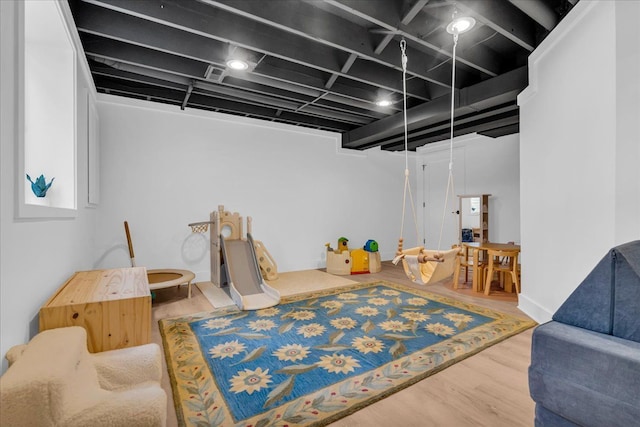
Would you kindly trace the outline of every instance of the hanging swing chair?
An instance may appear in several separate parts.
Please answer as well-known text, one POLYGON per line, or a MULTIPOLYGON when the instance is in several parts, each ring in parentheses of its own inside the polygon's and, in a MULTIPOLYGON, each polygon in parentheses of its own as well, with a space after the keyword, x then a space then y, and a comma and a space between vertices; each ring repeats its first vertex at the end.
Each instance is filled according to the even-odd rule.
POLYGON ((454 248, 446 251, 434 250, 428 250, 421 246, 408 249, 402 249, 402 239, 399 239, 398 250, 397 255, 393 262, 396 264, 401 260, 405 273, 409 279, 418 284, 424 285, 442 280, 452 276, 457 265, 457 259, 459 252, 459 248, 454 248))
POLYGON ((461 248, 457 247, 444 251, 439 250, 441 243, 449 193, 455 194, 452 169, 453 165, 453 141, 455 74, 455 53, 458 37, 458 31, 453 29, 454 42, 453 51, 451 108, 450 151, 449 175, 444 205, 439 241, 437 250, 428 250, 421 246, 408 249, 403 249, 403 235, 407 193, 410 200, 415 224, 416 232, 418 228, 416 214, 409 181, 408 156, 407 116, 406 73, 407 64, 406 47, 406 41, 402 38, 400 45, 402 56, 403 80, 405 164, 405 177, 403 201, 402 223, 398 247, 393 263, 397 264, 401 261, 407 277, 415 283, 424 285, 442 280, 450 277, 458 266, 458 257, 461 248))

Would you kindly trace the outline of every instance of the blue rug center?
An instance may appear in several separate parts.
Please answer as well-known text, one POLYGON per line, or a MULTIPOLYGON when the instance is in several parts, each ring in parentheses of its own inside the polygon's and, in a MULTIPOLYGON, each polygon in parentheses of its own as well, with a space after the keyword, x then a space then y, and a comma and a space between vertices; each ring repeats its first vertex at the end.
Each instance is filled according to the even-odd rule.
MULTIPOLYGON (((197 337, 204 356, 222 394, 236 421, 251 417, 318 390, 334 386, 331 394, 348 396, 349 391, 337 384, 348 378, 375 370, 395 360, 420 351, 462 332, 490 322, 491 318, 380 284, 376 286, 293 302, 258 311, 237 311, 204 320, 191 322, 190 326, 197 337)), ((363 390, 372 385, 362 383, 363 390)))

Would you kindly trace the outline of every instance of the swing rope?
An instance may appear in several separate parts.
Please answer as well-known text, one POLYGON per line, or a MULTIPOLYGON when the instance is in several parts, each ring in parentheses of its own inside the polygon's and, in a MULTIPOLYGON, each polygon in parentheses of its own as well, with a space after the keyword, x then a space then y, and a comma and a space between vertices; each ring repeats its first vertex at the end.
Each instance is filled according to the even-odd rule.
POLYGON ((419 241, 418 226, 416 213, 409 179, 408 154, 408 138, 407 109, 406 72, 408 59, 406 53, 406 42, 404 38, 400 42, 402 57, 403 79, 402 77, 403 87, 403 103, 404 125, 404 140, 405 162, 405 173, 403 200, 402 219, 401 223, 400 238, 402 242, 404 231, 404 223, 406 212, 406 198, 408 192, 415 225, 417 241, 419 241))
MULTIPOLYGON (((415 224, 417 241, 419 242, 418 226, 416 213, 409 178, 408 155, 408 131, 407 108, 406 73, 408 59, 406 53, 406 42, 404 37, 400 42, 402 57, 403 79, 403 103, 404 125, 405 174, 402 216, 400 235, 400 240, 402 243, 404 232, 404 224, 406 213, 406 199, 408 192, 415 224)), ((449 199, 449 194, 455 195, 455 188, 453 174, 453 150, 454 128, 455 106, 455 89, 456 67, 456 49, 458 41, 458 34, 454 32, 453 37, 454 42, 453 46, 452 61, 452 84, 450 112, 450 137, 449 152, 448 179, 442 213, 440 232, 438 241, 437 250, 441 250, 442 239, 444 232, 444 226, 446 218, 447 207, 449 199)), ((451 202, 453 207, 453 196, 451 202)))
MULTIPOLYGON (((456 49, 458 41, 458 34, 454 32, 453 37, 454 42, 453 46, 452 65, 452 80, 451 103, 451 109, 450 114, 451 118, 450 129, 449 165, 449 171, 447 187, 443 209, 440 233, 438 244, 438 250, 440 250, 444 228, 449 192, 451 190, 452 197, 455 193, 453 174, 453 149, 454 127, 455 88, 456 64, 456 49)), ((453 203, 453 197, 452 199, 452 205, 453 203)))

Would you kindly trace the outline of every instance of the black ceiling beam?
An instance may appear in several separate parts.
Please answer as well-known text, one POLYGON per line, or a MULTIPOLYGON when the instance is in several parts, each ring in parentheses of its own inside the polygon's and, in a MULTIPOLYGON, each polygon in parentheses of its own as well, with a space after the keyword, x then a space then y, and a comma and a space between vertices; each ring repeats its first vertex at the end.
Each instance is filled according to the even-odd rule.
MULTIPOLYGON (((358 26, 345 19, 324 11, 312 5, 300 1, 296 2, 277 0, 262 1, 258 2, 250 0, 198 0, 204 3, 248 18, 300 37, 305 37, 317 44, 321 44, 350 53, 355 53, 360 58, 380 63, 385 66, 401 70, 400 55, 376 55, 366 28, 358 26)), ((408 65, 408 73, 431 83, 441 86, 448 87, 450 83, 446 80, 439 80, 430 75, 420 68, 408 65)))
MULTIPOLYGON (((312 68, 390 90, 397 90, 397 86, 387 87, 376 80, 375 75, 364 79, 340 72, 343 64, 337 58, 336 49, 305 37, 295 36, 285 31, 278 31, 272 26, 230 12, 197 2, 162 0, 84 0, 85 2, 135 16, 206 37, 210 37, 223 42, 232 42, 236 45, 312 68)), ((272 3, 273 2, 256 2, 259 8, 272 3)), ((420 93, 411 96, 424 97, 420 93)))
MULTIPOLYGON (((403 14, 400 20, 401 24, 406 25, 410 23, 413 19, 422 9, 430 0, 416 0, 403 14)), ((376 47, 374 52, 379 55, 393 39, 396 33, 398 32, 394 31, 386 34, 376 47)))
POLYGON ((101 58, 93 57, 89 55, 89 63, 92 74, 112 77, 116 79, 128 80, 155 86, 184 90, 188 87, 192 80, 188 78, 160 71, 149 70, 133 64, 127 64, 101 58))
MULTIPOLYGON (((97 35, 151 49, 209 63, 224 68, 228 44, 142 19, 85 3, 80 3, 76 15, 78 29, 84 33, 97 35)), ((310 89, 306 86, 287 83, 284 89, 284 83, 257 72, 247 73, 239 73, 229 72, 229 74, 250 81, 315 97, 322 95, 327 90, 318 90, 321 86, 320 82, 315 85, 318 89, 310 89)), ((334 90, 335 94, 351 96, 351 93, 341 93, 334 90)), ((360 108, 368 105, 362 102, 360 108)))
POLYGON ((509 0, 511 3, 534 20, 548 31, 550 31, 558 24, 559 18, 556 12, 551 9, 548 5, 541 1, 523 0, 509 0))
MULTIPOLYGON (((285 97, 280 98, 240 89, 229 86, 223 86, 178 76, 164 77, 166 83, 162 85, 158 79, 148 80, 153 78, 144 75, 148 70, 141 66, 129 63, 113 64, 120 68, 101 67, 96 75, 113 77, 132 82, 151 84, 163 89, 176 89, 175 83, 182 85, 185 91, 190 84, 202 91, 207 91, 213 96, 230 97, 234 99, 242 99, 245 103, 264 106, 275 109, 283 109, 293 111, 299 110, 305 103, 301 101, 289 101, 285 97), (132 73, 138 74, 137 79, 132 73)), ((326 115, 336 120, 353 124, 366 124, 371 122, 372 116, 350 111, 340 110, 333 107, 306 107, 307 113, 315 115, 326 115)))
MULTIPOLYGON (((86 53, 90 56, 123 63, 135 66, 144 74, 145 70, 162 71, 196 80, 205 74, 206 64, 185 58, 179 59, 172 55, 142 47, 82 33, 82 38, 86 53)), ((294 111, 309 101, 309 96, 304 99, 297 99, 272 93, 262 94, 249 91, 241 91, 236 88, 227 87, 201 81, 196 81, 193 86, 211 91, 211 92, 240 98, 244 97, 254 103, 267 106, 294 111)), ((328 115, 345 122, 361 124, 371 123, 371 116, 367 117, 357 114, 326 111, 328 115)), ((317 108, 310 107, 314 110, 314 114, 318 114, 317 108)))
MULTIPOLYGON (((287 112, 277 115, 275 109, 248 104, 241 101, 229 99, 212 97, 195 91, 190 95, 188 106, 194 106, 210 110, 245 116, 250 116, 292 124, 303 124, 309 127, 340 132, 353 128, 352 125, 299 113, 287 112)), ((150 87, 142 85, 131 85, 110 81, 104 78, 96 78, 96 86, 99 91, 109 93, 115 93, 121 95, 140 99, 151 100, 180 106, 184 98, 183 92, 174 90, 150 87)))
POLYGON ((112 39, 108 39, 84 33, 80 33, 80 37, 86 54, 93 56, 117 61, 126 63, 135 64, 151 69, 169 72, 176 75, 185 76, 191 78, 202 78, 205 74, 207 67, 206 63, 185 58, 179 58, 173 55, 147 48, 130 44, 112 39))
MULTIPOLYGON (((465 113, 488 108, 492 105, 500 105, 516 99, 518 93, 527 86, 527 67, 522 67, 493 78, 460 90, 458 94, 455 109, 460 112, 465 113)), ((343 147, 356 149, 373 141, 383 139, 398 133, 404 128, 404 113, 398 113, 392 116, 382 119, 343 134, 343 147)), ((445 95, 430 102, 419 105, 407 111, 407 118, 408 126, 414 127, 419 126, 421 122, 435 121, 450 115, 450 96, 445 95)))
MULTIPOLYGON (((346 74, 349 70, 357 58, 357 54, 353 53, 352 52, 344 63, 341 69, 341 73, 346 74)), ((325 85, 325 88, 330 89, 335 82, 339 76, 339 75, 335 73, 331 75, 331 76, 327 81, 325 85)))
POLYGON ((213 98, 201 93, 191 95, 190 104, 197 107, 206 107, 207 109, 240 115, 246 115, 250 113, 252 117, 290 124, 302 124, 308 127, 319 129, 330 130, 336 132, 341 132, 353 128, 353 126, 342 122, 328 120, 320 117, 301 114, 293 112, 279 112, 269 108, 253 106, 248 110, 241 102, 220 98, 213 98))
MULTIPOLYGON (((218 85, 214 83, 207 83, 198 81, 194 83, 194 87, 198 89, 200 93, 208 93, 214 96, 218 96, 229 97, 249 103, 265 106, 276 109, 291 111, 301 111, 300 108, 305 104, 298 102, 292 102, 285 99, 280 99, 251 92, 238 90, 234 88, 218 85)), ((309 106, 304 108, 304 112, 314 115, 326 116, 339 121, 357 124, 366 124, 371 122, 371 119, 363 116, 349 113, 338 112, 331 109, 325 109, 309 106)))
MULTIPOLYGON (((456 111, 454 129, 455 130, 470 123, 481 123, 491 120, 495 117, 506 113, 511 114, 518 111, 518 107, 515 101, 504 105, 499 106, 478 112, 473 112, 462 115, 462 110, 456 111)), ((410 129, 407 145, 411 148, 416 146, 416 142, 420 142, 428 135, 438 132, 444 135, 448 135, 450 131, 450 116, 444 120, 433 120, 422 122, 417 126, 410 129)), ((404 134, 400 133, 376 142, 376 145, 382 145, 389 146, 395 143, 399 146, 404 144, 404 134)))
MULTIPOLYGON (((486 119, 478 120, 471 120, 468 122, 454 128, 454 137, 471 133, 479 133, 514 124, 519 123, 519 111, 516 109, 504 113, 492 116, 486 119)), ((448 139, 450 135, 448 130, 445 130, 444 134, 444 138, 441 137, 437 139, 429 138, 425 138, 417 139, 408 144, 409 150, 414 151, 419 147, 432 142, 448 139)))
POLYGON ((485 131, 478 132, 478 134, 489 137, 493 138, 497 138, 502 136, 514 134, 519 132, 519 120, 518 123, 515 123, 497 128, 492 129, 485 131))
POLYGON ((190 33, 168 26, 80 1, 74 15, 77 29, 81 32, 89 33, 164 52, 178 55, 184 57, 221 66, 225 64, 228 48, 228 43, 190 33))
POLYGON ((141 99, 159 99, 180 105, 184 97, 184 91, 171 88, 165 88, 147 85, 137 82, 120 80, 115 80, 109 76, 94 76, 94 82, 97 89, 109 93, 116 92, 129 94, 141 99))
MULTIPOLYGON (((519 122, 519 115, 517 110, 495 116, 487 120, 471 121, 454 129, 454 137, 457 137, 473 133, 478 133, 489 132, 495 129, 503 128, 506 129, 510 126, 519 122)), ((420 138, 408 144, 409 151, 414 151, 419 147, 431 143, 450 139, 450 133, 448 129, 438 129, 424 135, 420 138)), ((391 143, 383 143, 380 148, 387 151, 400 151, 404 150, 404 144, 400 142, 395 142, 391 143)))
POLYGON ((502 0, 457 0, 456 5, 462 12, 471 14, 481 23, 488 26, 503 36, 530 52, 534 50, 537 45, 536 40, 536 31, 535 24, 522 12, 511 4, 502 0))
MULTIPOLYGON (((306 88, 311 88, 318 91, 318 96, 323 92, 324 84, 324 80, 318 77, 308 75, 304 75, 263 62, 260 65, 259 73, 255 71, 251 75, 265 76, 270 79, 282 82, 292 82, 306 88)), ((327 97, 335 99, 344 98, 347 105, 355 102, 355 106, 364 108, 368 105, 371 110, 381 113, 388 113, 389 110, 377 106, 373 103, 375 100, 371 98, 371 91, 360 89, 354 86, 343 84, 338 80, 332 87, 327 97)), ((247 79, 252 80, 250 75, 247 79)))
MULTIPOLYGON (((437 54, 448 58, 452 58, 452 51, 450 47, 453 43, 453 40, 445 47, 431 43, 402 23, 398 13, 394 11, 392 7, 394 3, 387 0, 370 0, 366 1, 356 0, 324 0, 333 5, 379 26, 387 30, 397 32, 398 35, 417 44, 425 47, 437 54)), ((464 55, 458 55, 457 59, 460 63, 493 77, 499 73, 495 62, 490 61, 488 57, 480 52, 477 53, 469 51, 464 55), (474 54, 473 60, 466 56, 474 54)), ((477 46, 477 50, 485 51, 487 49, 482 46, 477 46)), ((446 83, 448 84, 448 80, 441 80, 446 83)))

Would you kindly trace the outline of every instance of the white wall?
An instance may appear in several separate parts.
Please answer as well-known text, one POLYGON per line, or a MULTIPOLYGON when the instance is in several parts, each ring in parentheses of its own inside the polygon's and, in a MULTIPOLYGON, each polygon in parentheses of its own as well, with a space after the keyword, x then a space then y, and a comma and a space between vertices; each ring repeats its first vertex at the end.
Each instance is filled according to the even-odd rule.
MULTIPOLYGON (((1 95, 0 114, 0 266, 0 355, 2 359, 2 373, 6 368, 5 354, 11 346, 27 342, 38 330, 38 312, 40 307, 65 280, 76 271, 91 268, 93 257, 91 234, 95 224, 95 210, 84 208, 84 203, 79 203, 77 217, 73 219, 57 220, 16 220, 17 179, 25 179, 15 163, 18 134, 18 119, 16 110, 18 87, 17 64, 17 2, 0 1, 0 91, 1 95)), ((77 151, 78 194, 86 194, 87 155, 86 120, 86 90, 92 90, 91 84, 87 83, 85 63, 78 67, 78 94, 77 151)))
POLYGON ((549 320, 555 311, 612 246, 640 238, 640 176, 637 168, 640 163, 640 57, 640 35, 637 24, 640 14, 640 2, 580 1, 529 58, 529 86, 519 97, 520 112, 521 210, 522 250, 527 262, 522 265, 523 290, 520 299, 520 308, 539 322, 549 320))
MULTIPOLYGON (((514 134, 496 138, 492 138, 476 134, 471 134, 454 138, 454 160, 453 164, 455 191, 452 204, 451 195, 449 195, 447 214, 450 220, 445 223, 446 229, 443 233, 441 248, 448 248, 452 244, 458 242, 458 216, 450 213, 458 209, 459 203, 457 195, 491 194, 489 201, 489 239, 493 242, 520 242, 519 135, 514 134)), ((450 141, 443 141, 419 148, 417 161, 418 165, 440 165, 434 175, 427 175, 418 179, 419 206, 434 193, 441 193, 439 198, 431 203, 423 213, 426 241, 438 242, 442 222, 444 195, 447 184, 450 141), (430 183, 430 179, 437 182, 430 183)), ((418 167, 421 172, 428 168, 418 167)))
POLYGON ((404 179, 404 155, 376 150, 362 152, 338 149, 341 141, 338 134, 195 110, 182 111, 175 107, 99 94, 102 187, 99 227, 96 233, 98 256, 94 268, 106 268, 129 265, 123 220, 129 221, 137 264, 151 268, 184 268, 196 272, 198 282, 210 280, 208 236, 193 235, 187 223, 209 220, 209 213, 222 204, 227 209, 253 218, 253 237, 262 241, 277 263, 279 271, 325 268, 325 243, 330 242, 334 248, 340 236, 348 237, 351 248, 362 247, 368 238, 378 241, 383 260, 392 258, 396 249, 402 205, 402 191, 404 179))
MULTIPOLYGON (((338 237, 348 237, 352 248, 361 247, 368 238, 379 242, 382 259, 392 259, 401 227, 405 159, 403 153, 391 153, 374 150, 363 152, 339 149, 339 136, 335 134, 194 110, 181 111, 175 107, 99 94, 101 129, 102 188, 99 227, 96 237, 99 255, 94 268, 107 268, 128 265, 129 261, 123 225, 125 219, 130 225, 137 264, 153 268, 185 268, 195 272, 198 281, 209 280, 209 236, 193 235, 187 223, 209 220, 210 212, 222 204, 229 210, 253 217, 253 236, 263 242, 278 264, 279 272, 325 267, 325 243, 336 245, 338 237)), ((457 194, 490 192, 490 224, 492 241, 519 241, 519 191, 518 134, 494 139, 475 134, 455 139, 456 152, 464 158, 460 163, 463 179, 456 183, 457 194)), ((448 154, 448 142, 419 149, 419 156, 409 155, 411 185, 421 228, 424 186, 421 165, 448 154)), ((417 245, 413 222, 408 203, 404 234, 406 248, 417 245)), ((441 202, 435 216, 441 218, 441 202)))
MULTIPOLYGON (((122 221, 130 221, 139 266, 189 268, 203 281, 209 278, 208 239, 190 233, 187 223, 206 220, 218 204, 254 218, 254 237, 263 241, 282 271, 324 267, 324 244, 345 235, 353 248, 372 238, 378 240, 384 260, 393 256, 400 227, 404 173, 404 155, 378 151, 352 152, 339 149, 338 135, 245 119, 105 96, 99 96, 101 136, 101 205, 96 209, 85 208, 87 165, 86 121, 78 119, 78 214, 73 220, 15 220, 16 164, 16 43, 15 3, 0 1, 0 93, 1 187, 0 228, 0 354, 36 334, 38 308, 76 270, 129 265, 122 221)), ((494 139, 474 135, 456 139, 456 165, 462 165, 462 177, 456 180, 456 194, 491 193, 491 241, 522 241, 523 250, 523 289, 519 306, 538 321, 547 319, 611 246, 640 237, 640 154, 639 35, 635 22, 640 16, 640 2, 581 1, 531 57, 530 87, 521 97, 521 135, 515 135, 494 139)), ((421 166, 447 157, 441 143, 432 145, 409 162, 417 206, 421 206, 427 185, 421 166)), ((78 97, 84 97, 84 88, 92 89, 84 67, 79 73, 78 97)), ((419 211, 421 228, 435 228, 424 224, 428 213, 419 211)), ((79 103, 78 118, 86 117, 86 105, 79 103)), ((417 243, 406 233, 407 247, 417 243)))

